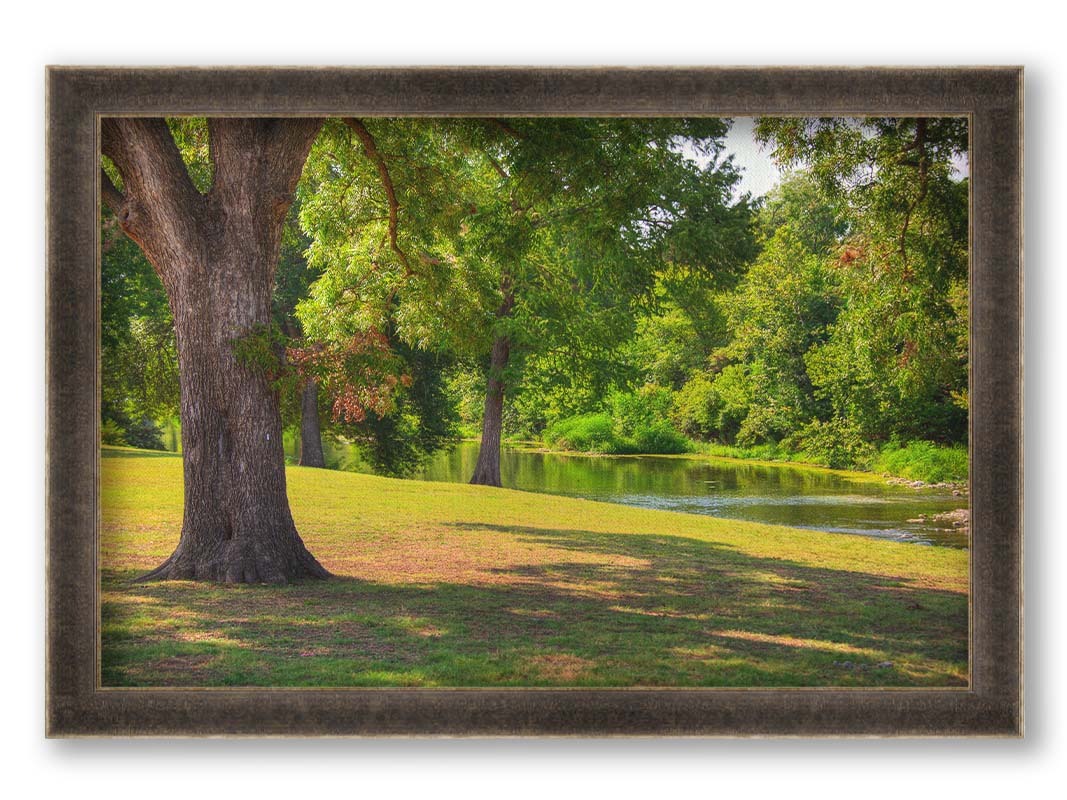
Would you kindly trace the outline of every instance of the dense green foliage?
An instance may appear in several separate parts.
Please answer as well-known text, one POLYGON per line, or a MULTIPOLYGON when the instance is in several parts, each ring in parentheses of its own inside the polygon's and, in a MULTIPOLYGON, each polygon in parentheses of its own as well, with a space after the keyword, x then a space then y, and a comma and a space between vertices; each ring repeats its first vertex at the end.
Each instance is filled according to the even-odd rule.
MULTIPOLYGON (((504 435, 560 448, 605 453, 680 453, 688 450, 870 469, 931 481, 966 478, 968 332, 966 126, 965 119, 774 119, 758 120, 756 135, 791 174, 764 199, 737 196, 738 171, 722 149, 728 121, 683 119, 331 120, 313 147, 286 230, 275 288, 275 333, 258 357, 284 366, 301 379, 279 384, 286 427, 299 430, 303 381, 310 375, 318 381, 322 433, 355 442, 378 472, 403 476, 458 434, 478 435, 489 376, 489 346, 502 337, 510 344, 503 421, 504 435)), ((109 442, 162 448, 157 423, 176 414, 177 385, 173 331, 163 289, 139 250, 104 219, 102 325, 104 439, 109 442)), ((198 190, 210 188, 213 170, 203 119, 172 120, 171 131, 198 190)))
POLYGON ((102 221, 103 241, 101 264, 101 352, 103 364, 101 390, 101 434, 104 442, 160 450, 164 449, 159 421, 176 416, 179 396, 176 349, 170 312, 163 287, 139 247, 122 234, 112 216, 106 213, 102 221))
POLYGON ((393 338, 389 345, 399 360, 399 367, 407 380, 397 387, 388 412, 369 411, 363 420, 347 420, 342 416, 335 416, 332 409, 320 413, 327 435, 339 436, 357 445, 363 458, 372 466, 377 474, 402 477, 413 473, 429 455, 456 439, 458 418, 455 400, 448 392, 446 384, 448 357, 421 350, 393 338))
POLYGON ((964 446, 940 447, 924 441, 914 441, 904 446, 891 442, 884 446, 871 467, 875 470, 911 479, 929 482, 956 481, 966 478, 968 473, 968 452, 964 446))
POLYGON ((871 119, 858 126, 838 120, 762 120, 758 130, 784 164, 805 158, 813 181, 846 218, 850 229, 833 256, 841 308, 824 341, 804 358, 818 397, 829 403, 834 415, 871 440, 928 438, 941 443, 965 442, 968 333, 967 297, 968 181, 954 174, 955 159, 967 153, 967 127, 964 118, 908 120, 871 119))
MULTIPOLYGON (((298 351, 297 355, 310 355, 301 379, 282 387, 283 420, 292 432, 301 430, 301 399, 304 383, 310 376, 318 381, 318 414, 322 435, 342 438, 357 445, 363 458, 380 474, 403 477, 416 469, 428 456, 455 438, 455 400, 444 390, 449 356, 415 348, 400 340, 392 323, 382 335, 384 350, 373 360, 365 347, 355 359, 314 359, 313 354, 326 344, 305 337, 296 307, 305 300, 322 271, 306 258, 311 241, 298 225, 300 203, 313 190, 310 181, 303 182, 286 227, 274 290, 274 318, 287 337, 286 343, 298 351), (369 367, 379 383, 387 375, 401 375, 405 379, 390 386, 388 401, 380 404, 362 403, 359 414, 345 413, 346 401, 367 388, 369 367)), ((344 342, 350 353, 357 336, 349 336, 344 342)))
MULTIPOLYGON (((911 120, 766 120, 756 130, 781 164, 797 168, 763 203, 758 219, 759 251, 733 290, 704 296, 702 319, 680 304, 666 304, 641 324, 642 333, 628 350, 628 367, 642 379, 673 393, 668 417, 678 431, 698 441, 699 450, 768 458, 788 458, 835 467, 861 467, 932 481, 966 478, 967 380, 967 179, 955 171, 966 152, 966 122, 961 119, 911 120)), ((546 436, 552 446, 568 446, 567 437, 546 436)))
POLYGON ((548 447, 596 453, 621 454, 677 454, 687 452, 691 444, 667 420, 665 415, 671 401, 670 392, 660 387, 649 385, 634 393, 614 392, 605 403, 607 410, 564 418, 547 427, 542 437, 548 447))
POLYGON ((471 377, 451 382, 463 390, 464 427, 474 430, 481 405, 468 392, 492 379, 503 382, 508 403, 506 426, 512 435, 538 436, 550 421, 597 406, 611 390, 630 386, 617 357, 669 281, 697 286, 724 285, 736 280, 754 247, 749 201, 731 197, 739 174, 721 150, 727 123, 714 119, 378 120, 336 122, 325 129, 309 162, 309 178, 317 190, 305 201, 300 221, 312 238, 308 259, 324 273, 298 311, 305 328, 316 338, 333 341, 388 321, 399 340, 412 347, 449 353, 471 377), (488 358, 493 342, 507 341, 506 363, 491 367, 488 358))
POLYGON ((550 425, 544 432, 545 443, 551 447, 595 453, 620 453, 620 444, 615 433, 613 420, 609 414, 602 412, 594 412, 566 418, 550 425))

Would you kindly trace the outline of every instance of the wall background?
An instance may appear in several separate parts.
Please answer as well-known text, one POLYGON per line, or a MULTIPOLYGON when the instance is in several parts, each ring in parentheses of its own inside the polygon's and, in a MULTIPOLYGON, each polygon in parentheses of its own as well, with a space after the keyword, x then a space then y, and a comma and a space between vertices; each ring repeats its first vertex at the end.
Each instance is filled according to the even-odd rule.
POLYGON ((1055 500, 1063 476, 1054 458, 1067 446, 1064 436, 1065 273, 1058 233, 1064 220, 1065 62, 1061 32, 1038 2, 972 3, 959 10, 905 0, 891 4, 765 2, 720 4, 689 0, 662 3, 494 2, 432 3, 260 2, 252 6, 173 1, 161 4, 18 3, 8 9, 3 65, 2 173, 6 184, 0 263, 6 292, 3 409, 7 449, 1 461, 6 512, 0 530, 12 546, 2 582, 4 635, 0 642, 4 689, 3 754, 5 783, 30 785, 34 796, 262 797, 359 796, 612 797, 744 797, 955 798, 976 792, 1027 797, 1047 793, 1065 742, 1064 639, 1059 617, 1065 602, 1063 510, 1055 500), (424 65, 451 64, 583 65, 957 65, 1022 64, 1026 65, 1027 379, 1027 738, 1023 741, 714 740, 58 741, 43 740, 43 546, 44 70, 46 63, 97 65, 424 65))

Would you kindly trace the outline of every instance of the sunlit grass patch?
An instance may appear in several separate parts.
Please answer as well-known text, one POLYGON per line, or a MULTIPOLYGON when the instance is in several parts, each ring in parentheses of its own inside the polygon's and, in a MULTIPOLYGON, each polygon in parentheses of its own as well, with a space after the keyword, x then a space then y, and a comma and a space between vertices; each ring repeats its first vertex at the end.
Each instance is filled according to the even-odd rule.
POLYGON ((181 461, 176 458, 138 458, 124 450, 123 457, 103 459, 102 596, 102 679, 105 686, 962 686, 967 678, 967 552, 650 510, 478 486, 406 481, 304 468, 287 470, 293 514, 307 545, 336 578, 281 587, 227 586, 190 582, 136 583, 136 578, 168 555, 178 540, 182 510, 181 461))

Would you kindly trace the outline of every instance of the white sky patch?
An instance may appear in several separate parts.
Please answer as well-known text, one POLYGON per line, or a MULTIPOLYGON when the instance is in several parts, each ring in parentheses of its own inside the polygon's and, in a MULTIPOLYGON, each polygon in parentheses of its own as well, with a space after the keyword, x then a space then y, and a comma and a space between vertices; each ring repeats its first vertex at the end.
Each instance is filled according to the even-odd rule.
MULTIPOLYGON (((768 148, 763 148, 756 140, 754 134, 754 117, 735 117, 724 141, 724 149, 720 159, 732 155, 741 175, 741 179, 734 189, 734 200, 747 192, 752 195, 753 199, 766 194, 778 184, 783 174, 778 168, 771 157, 768 148)), ((698 155, 691 147, 683 145, 683 151, 704 168, 710 159, 698 155)))
POLYGON ((959 180, 965 178, 969 178, 969 153, 956 154, 952 159, 953 177, 959 180))
POLYGON ((756 141, 754 133, 755 117, 734 117, 732 125, 724 141, 726 154, 733 154, 735 163, 741 171, 741 179, 735 190, 735 196, 749 192, 754 198, 764 195, 777 186, 783 174, 770 156, 769 148, 765 148, 756 141))
MULTIPOLYGON (((740 170, 741 178, 734 191, 735 199, 747 192, 755 199, 766 194, 776 187, 785 173, 776 165, 770 154, 770 147, 761 145, 756 139, 754 132, 755 117, 733 117, 732 125, 724 140, 724 156, 733 155, 735 164, 740 170)), ((959 180, 969 176, 969 153, 961 153, 952 158, 953 177, 959 180)), ((688 154, 704 167, 708 161, 690 150, 688 154)))

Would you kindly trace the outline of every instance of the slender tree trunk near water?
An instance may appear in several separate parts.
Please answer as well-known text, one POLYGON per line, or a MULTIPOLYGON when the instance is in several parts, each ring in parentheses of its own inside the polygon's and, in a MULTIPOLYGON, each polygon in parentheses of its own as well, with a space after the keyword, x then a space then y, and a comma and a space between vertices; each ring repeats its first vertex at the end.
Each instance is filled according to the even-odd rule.
POLYGON ((309 379, 305 385, 302 397, 301 424, 301 447, 300 466, 324 468, 325 464, 322 442, 318 406, 318 383, 313 379, 309 379))
POLYGON ((494 341, 492 348, 488 381, 483 414, 482 431, 478 460, 470 483, 498 487, 502 486, 500 470, 502 415, 505 386, 502 374, 507 365, 510 348, 506 337, 498 336, 494 341))
POLYGON ((192 184, 164 119, 104 118, 101 124, 102 149, 123 175, 122 193, 102 174, 103 198, 116 214, 124 231, 141 246, 165 286, 174 321, 179 361, 184 482, 184 511, 180 540, 172 556, 142 579, 190 579, 240 583, 283 583, 304 578, 323 578, 329 574, 306 549, 296 530, 288 504, 278 397, 263 369, 238 362, 234 342, 270 324, 272 290, 283 224, 302 167, 321 120, 211 119, 209 126, 214 175, 212 190, 202 196, 192 184))
MULTIPOLYGON (((506 335, 497 334, 492 344, 482 424, 482 433, 477 463, 470 484, 502 487, 500 467, 503 405, 506 385, 504 375, 510 356, 510 342, 506 335)), ((505 298, 496 315, 498 319, 509 316, 514 306, 514 296, 509 278, 505 274, 501 287, 505 298)))

